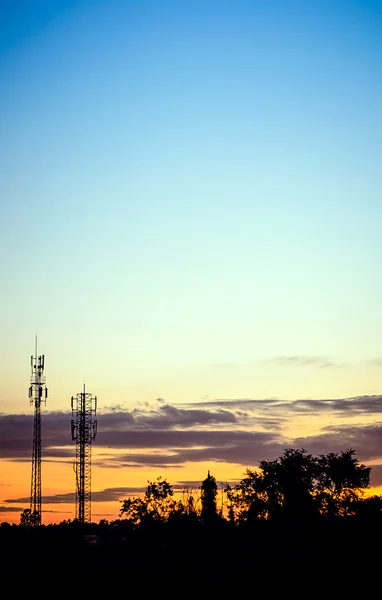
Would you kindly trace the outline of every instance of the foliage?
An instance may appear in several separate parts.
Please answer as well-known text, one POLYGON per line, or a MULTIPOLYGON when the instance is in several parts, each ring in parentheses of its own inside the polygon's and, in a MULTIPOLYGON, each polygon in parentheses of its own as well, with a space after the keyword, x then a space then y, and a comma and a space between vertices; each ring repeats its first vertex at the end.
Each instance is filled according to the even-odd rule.
POLYGON ((30 509, 26 509, 21 513, 20 518, 20 525, 24 527, 29 527, 34 526, 39 523, 38 522, 38 515, 37 511, 33 511, 30 509))
POLYGON ((209 470, 208 475, 206 479, 202 482, 201 487, 201 516, 204 521, 213 519, 217 517, 217 496, 218 490, 216 481, 215 477, 211 476, 209 470))
POLYGON ((173 494, 172 486, 164 479, 159 476, 155 482, 148 482, 148 486, 143 498, 129 498, 122 501, 122 506, 120 510, 119 516, 123 516, 133 524, 136 525, 149 520, 159 522, 167 521, 175 506, 175 502, 172 498, 173 494))
POLYGON ((317 489, 316 498, 320 504, 320 512, 326 516, 347 516, 356 514, 359 506, 359 500, 363 494, 363 489, 369 487, 370 481, 370 474, 371 468, 361 464, 355 457, 355 452, 352 448, 339 454, 331 453, 327 455, 320 455, 317 460, 318 472, 316 491, 317 489))
POLYGON ((229 504, 228 507, 228 517, 231 522, 241 522, 257 518, 266 519, 270 518, 271 498, 276 508, 281 504, 281 496, 273 494, 271 490, 266 491, 261 473, 248 468, 245 472, 245 476, 239 484, 233 487, 227 484, 225 488, 229 504))
POLYGON ((355 452, 352 448, 339 454, 332 453, 315 457, 308 453, 303 449, 286 449, 280 458, 273 460, 264 460, 260 462, 259 471, 247 470, 242 481, 234 487, 227 486, 226 490, 229 503, 229 517, 232 522, 244 522, 253 520, 285 518, 301 520, 321 516, 343 516, 356 514, 364 489, 370 485, 370 468, 363 465, 355 458, 355 452))
POLYGON ((198 504, 199 506, 199 498, 194 495, 189 489, 186 488, 182 490, 182 497, 178 501, 174 502, 173 510, 170 516, 172 518, 176 517, 191 518, 195 519, 199 517, 200 510, 198 504))
POLYGON ((171 485, 164 479, 159 476, 155 482, 148 482, 148 486, 143 497, 134 497, 123 500, 119 515, 131 524, 135 526, 147 525, 150 523, 170 523, 174 525, 187 522, 189 524, 197 522, 200 515, 199 500, 189 489, 183 489, 181 498, 178 501, 173 498, 174 493, 171 485))
POLYGON ((361 502, 360 501, 358 507, 357 516, 362 520, 371 521, 374 523, 382 523, 382 496, 373 495, 366 498, 363 498, 361 502))

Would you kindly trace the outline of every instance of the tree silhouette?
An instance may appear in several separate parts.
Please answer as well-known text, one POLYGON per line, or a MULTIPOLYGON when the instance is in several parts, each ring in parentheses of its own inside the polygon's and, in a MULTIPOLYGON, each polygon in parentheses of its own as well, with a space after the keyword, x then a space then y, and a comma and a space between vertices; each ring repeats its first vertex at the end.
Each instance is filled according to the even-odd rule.
POLYGON ((183 518, 183 520, 191 520, 195 522, 199 517, 200 510, 198 506, 199 498, 195 498, 194 494, 188 489, 182 489, 182 497, 178 501, 174 502, 173 508, 169 516, 172 520, 183 518))
POLYGON ((371 468, 359 463, 355 456, 355 452, 352 448, 339 454, 331 453, 324 455, 320 455, 317 460, 318 469, 317 492, 316 496, 320 504, 320 512, 328 516, 343 516, 355 514, 359 507, 359 501, 363 494, 363 490, 370 486, 370 476, 371 468))
POLYGON ((278 491, 278 498, 282 498, 282 503, 277 505, 277 516, 281 516, 296 519, 301 519, 312 516, 315 511, 314 501, 312 495, 315 479, 317 472, 317 463, 313 456, 309 454, 303 449, 286 449, 282 456, 274 461, 260 461, 260 469, 262 470, 264 479, 263 484, 266 489, 278 491))
POLYGON ((204 479, 201 485, 201 517, 203 521, 210 521, 217 517, 217 496, 218 490, 216 481, 215 477, 210 475, 210 471, 208 471, 208 475, 206 479, 204 479))
POLYGON ((229 503, 229 514, 232 521, 241 522, 262 519, 280 519, 304 520, 320 516, 342 516, 356 514, 364 489, 370 486, 370 468, 363 465, 355 458, 355 452, 352 448, 339 454, 332 453, 315 457, 308 453, 303 449, 286 449, 280 458, 273 460, 264 460, 260 462, 258 471, 247 469, 244 479, 235 487, 226 486, 226 490, 229 503))
POLYGON ((148 486, 143 498, 129 498, 122 501, 122 505, 118 516, 123 516, 134 525, 140 524, 144 521, 166 522, 176 503, 172 498, 173 494, 172 486, 164 479, 159 476, 155 482, 148 482, 148 486))
POLYGON ((362 502, 359 502, 357 513, 357 517, 358 517, 362 520, 367 521, 380 525, 382 522, 382 497, 377 495, 373 495, 363 499, 362 502))
POLYGON ((21 513, 20 518, 20 525, 24 527, 30 527, 36 525, 38 521, 38 516, 37 511, 33 511, 30 509, 26 509, 21 513))

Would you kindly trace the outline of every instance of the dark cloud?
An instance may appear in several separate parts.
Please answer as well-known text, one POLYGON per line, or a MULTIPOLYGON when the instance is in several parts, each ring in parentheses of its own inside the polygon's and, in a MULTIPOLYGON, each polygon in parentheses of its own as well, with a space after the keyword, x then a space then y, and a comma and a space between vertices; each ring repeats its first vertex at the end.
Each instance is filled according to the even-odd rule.
POLYGON ((382 396, 378 395, 373 396, 361 396, 352 398, 338 399, 314 400, 297 400, 292 403, 291 409, 294 411, 313 411, 318 414, 323 412, 344 413, 348 416, 352 415, 361 414, 369 415, 382 413, 382 396))
POLYGON ((105 461, 104 465, 108 466, 109 462, 116 463, 122 467, 138 467, 142 465, 163 468, 193 462, 213 461, 237 464, 251 464, 264 458, 264 453, 269 457, 276 457, 283 449, 283 438, 275 434, 264 432, 234 431, 203 431, 193 430, 176 432, 158 431, 151 432, 150 440, 140 432, 127 432, 128 440, 123 436, 115 441, 115 445, 121 448, 154 448, 155 452, 127 453, 105 461))
POLYGON ((132 411, 114 410, 107 413, 100 413, 99 418, 102 422, 104 428, 110 427, 123 430, 127 427, 143 429, 182 427, 191 427, 197 425, 224 424, 229 424, 237 422, 237 418, 234 413, 216 406, 213 411, 189 406, 180 408, 167 404, 161 404, 158 398, 158 404, 153 407, 146 406, 133 409, 132 411))
POLYGON ((309 452, 313 454, 326 454, 330 452, 339 452, 346 449, 353 448, 356 452, 357 458, 362 461, 371 461, 377 459, 382 456, 382 426, 377 423, 372 425, 344 426, 332 426, 323 428, 318 435, 296 438, 293 441, 293 447, 303 447, 309 452))
MULTIPOLYGON (((92 491, 91 497, 92 503, 109 502, 120 502, 129 497, 135 497, 140 496, 146 492, 147 486, 133 486, 129 487, 120 487, 108 488, 96 491, 92 491)), ((75 501, 75 493, 68 493, 45 496, 42 497, 42 505, 63 504, 69 504, 74 505, 75 501)), ((180 481, 174 483, 168 480, 175 494, 178 494, 187 491, 197 493, 200 489, 202 481, 180 481)), ((29 506, 30 499, 25 497, 3 500, 4 503, 13 504, 25 504, 29 506)), ((0 506, 0 512, 22 512, 25 508, 10 506, 0 506)), ((42 512, 59 512, 61 511, 45 510, 42 512)), ((231 483, 236 483, 237 480, 230 480, 231 483)))
POLYGON ((154 448, 158 449, 181 448, 209 447, 213 445, 228 447, 241 443, 248 443, 255 444, 259 439, 262 445, 269 443, 279 438, 277 434, 266 432, 261 432, 241 430, 213 430, 205 429, 171 430, 161 429, 147 432, 146 430, 108 431, 101 431, 97 439, 97 445, 119 448, 154 448))
MULTIPOLYGON (((21 462, 31 460, 32 454, 33 428, 34 417, 32 413, 30 414, 6 415, 0 414, 0 458, 11 460, 16 460, 21 462)), ((44 450, 56 446, 61 447, 71 445, 71 413, 59 412, 43 412, 41 419, 41 424, 42 454, 45 454, 44 450)))
MULTIPOLYGON (((0 513, 7 513, 14 512, 19 513, 23 512, 24 509, 25 511, 25 507, 14 507, 0 506, 0 513)), ((28 501, 29 504, 30 500, 30 498, 28 501)))
POLYGON ((117 487, 115 488, 107 488, 103 490, 92 492, 92 502, 102 502, 119 501, 125 498, 132 496, 136 496, 141 494, 146 491, 146 487, 117 487))
MULTIPOLYGON (((198 480, 181 480, 176 483, 176 484, 172 486, 174 490, 182 491, 185 490, 197 490, 201 487, 202 481, 198 480)), ((207 477, 207 472, 206 475, 207 477)))
MULTIPOLYGON (((58 504, 62 504, 73 503, 75 500, 75 493, 66 493, 64 494, 60 494, 49 496, 43 496, 41 501, 45 504, 49 504, 53 503, 58 504)), ((2 500, 2 502, 7 503, 24 503, 30 506, 30 497, 21 497, 17 498, 7 498, 2 500)))
MULTIPOLYGON (((99 491, 92 491, 91 497, 93 502, 103 502, 116 501, 131 495, 137 495, 145 491, 147 488, 139 487, 117 487, 115 488, 109 488, 99 491)), ((42 502, 44 505, 57 504, 75 504, 75 493, 67 492, 69 493, 64 493, 52 495, 43 495, 42 502)), ((30 497, 20 497, 22 498, 6 499, 3 500, 4 503, 25 503, 29 505, 30 501, 30 497)))
MULTIPOLYGON (((327 454, 331 452, 338 453, 351 448, 355 450, 357 459, 362 463, 367 464, 382 457, 382 426, 378 424, 373 425, 329 427, 324 428, 320 434, 315 436, 301 437, 293 440, 293 447, 305 448, 310 453, 314 455, 327 454)), ((380 465, 375 465, 371 467, 371 486, 377 486, 382 485, 382 464, 380 465)))
MULTIPOLYGON (((244 399, 206 401, 196 404, 171 405, 159 399, 151 405, 145 403, 131 410, 121 410, 120 406, 98 415, 98 433, 95 442, 97 450, 93 463, 106 468, 135 467, 149 466, 164 469, 176 465, 206 461, 224 462, 246 466, 256 466, 260 460, 278 457, 286 447, 309 447, 322 453, 354 447, 363 460, 373 460, 382 457, 381 437, 376 425, 357 425, 336 427, 335 422, 341 417, 342 423, 347 417, 366 416, 374 417, 382 412, 382 396, 360 396, 355 398, 332 399, 301 399, 290 401, 274 398, 256 400, 244 399), (333 425, 322 429, 313 437, 292 439, 286 436, 293 430, 293 420, 322 415, 327 422, 331 417, 333 425), (113 454, 113 450, 123 450, 122 454, 113 454), (102 453, 102 449, 108 449, 108 453, 102 453)), ((75 455, 75 444, 71 438, 71 413, 57 412, 44 412, 42 416, 42 461, 56 461, 73 462, 75 455)), ((22 462, 31 460, 33 425, 33 415, 0 415, 0 458, 22 462)))
POLYGON ((213 411, 207 411, 202 409, 190 408, 184 409, 166 404, 162 406, 159 406, 157 410, 147 414, 136 414, 136 425, 150 428, 161 427, 191 427, 197 425, 206 425, 214 424, 237 423, 237 418, 235 414, 229 411, 220 408, 213 411))
POLYGON ((379 465, 373 465, 371 468, 371 482, 373 486, 382 486, 382 464, 377 464, 379 465))

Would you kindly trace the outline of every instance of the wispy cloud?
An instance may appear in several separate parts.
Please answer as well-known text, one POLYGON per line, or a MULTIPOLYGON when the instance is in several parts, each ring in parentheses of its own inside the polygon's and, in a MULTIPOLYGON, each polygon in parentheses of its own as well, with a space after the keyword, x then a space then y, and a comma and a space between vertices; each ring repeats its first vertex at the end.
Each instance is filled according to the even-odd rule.
POLYGON ((205 407, 214 406, 220 406, 230 410, 237 411, 242 408, 250 413, 258 413, 278 415, 279 413, 288 414, 299 413, 303 415, 308 412, 312 414, 333 413, 344 413, 353 415, 359 413, 373 415, 382 413, 382 395, 374 395, 372 396, 359 396, 350 398, 332 399, 300 399, 288 401, 280 399, 261 399, 257 400, 247 399, 220 399, 213 401, 203 401, 197 405, 205 407))
POLYGON ((347 366, 345 363, 340 363, 332 360, 326 357, 320 356, 298 355, 289 355, 285 356, 280 356, 269 358, 264 361, 280 366, 310 367, 316 367, 322 369, 326 369, 343 368, 347 366))
MULTIPOLYGON (((21 513, 25 508, 25 506, 22 507, 18 506, 14 506, 10 507, 6 506, 0 506, 0 513, 11 513, 9 512, 21 513)), ((29 498, 28 503, 29 505, 30 500, 29 498)))
MULTIPOLYGON (((92 502, 105 502, 118 500, 133 495, 137 495, 145 491, 146 488, 140 487, 118 487, 114 488, 109 488, 99 491, 92 491, 92 502)), ((71 493, 62 493, 50 495, 43 495, 42 500, 42 504, 73 504, 75 501, 75 494, 70 492, 71 493)), ((25 503, 29 504, 30 498, 24 497, 19 498, 11 498, 3 499, 2 502, 11 504, 16 503, 25 503)))
MULTIPOLYGON (((129 497, 135 497, 141 495, 147 490, 147 486, 135 486, 131 487, 120 487, 108 488, 96 491, 92 491, 92 503, 119 502, 129 497)), ((73 505, 75 501, 75 494, 66 494, 46 495, 42 497, 42 505, 63 504, 68 504, 73 505)), ((198 493, 202 482, 195 480, 190 481, 179 481, 174 483, 170 482, 175 495, 187 491, 198 493)), ((23 497, 19 498, 2 500, 2 502, 10 504, 29 504, 30 500, 29 497, 23 497)), ((0 506, 0 512, 22 512, 25 508, 11 506, 0 506)), ((55 511, 45 511, 46 512, 57 512, 55 511)), ((236 480, 231 481, 236 483, 236 480)))
POLYGON ((366 362, 371 365, 380 368, 382 367, 382 357, 375 357, 377 358, 373 358, 366 362))

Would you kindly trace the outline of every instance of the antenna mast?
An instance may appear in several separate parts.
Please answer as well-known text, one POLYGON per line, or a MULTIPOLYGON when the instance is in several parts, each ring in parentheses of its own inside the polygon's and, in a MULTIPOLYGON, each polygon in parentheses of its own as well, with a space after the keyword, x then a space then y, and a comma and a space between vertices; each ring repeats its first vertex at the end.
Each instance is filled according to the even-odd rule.
POLYGON ((31 525, 41 525, 41 507, 42 503, 41 498, 41 403, 46 401, 48 391, 45 386, 44 365, 44 355, 37 356, 37 335, 35 341, 35 355, 31 357, 31 374, 29 392, 30 405, 34 405, 33 449, 32 460, 31 494, 30 499, 31 525))
POLYGON ((74 467, 76 475, 76 508, 75 519, 82 523, 91 523, 91 449, 92 441, 96 438, 97 428, 96 412, 97 406, 97 396, 93 397, 91 393, 85 393, 85 383, 82 392, 71 398, 72 417, 71 426, 72 440, 76 441, 76 455, 74 467))

